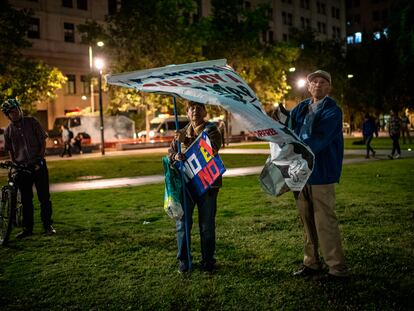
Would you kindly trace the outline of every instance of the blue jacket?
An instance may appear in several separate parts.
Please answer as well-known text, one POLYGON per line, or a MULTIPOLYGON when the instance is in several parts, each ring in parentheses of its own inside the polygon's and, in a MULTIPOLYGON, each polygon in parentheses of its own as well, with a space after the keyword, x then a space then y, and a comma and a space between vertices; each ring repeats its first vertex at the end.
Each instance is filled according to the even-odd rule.
POLYGON ((363 124, 362 128, 363 136, 371 136, 375 133, 377 133, 377 128, 376 124, 374 120, 370 118, 364 121, 363 124))
MULTIPOLYGON (((343 135, 342 130, 342 112, 333 99, 329 97, 325 97, 325 99, 318 105, 322 105, 316 113, 312 128, 311 136, 303 141, 311 148, 315 156, 315 164, 311 175, 307 183, 311 185, 317 185, 334 183, 339 182, 341 173, 344 149, 343 135)), ((299 135, 302 126, 306 115, 308 111, 311 99, 306 99, 297 105, 291 112, 291 117, 292 127, 295 133, 299 135)))

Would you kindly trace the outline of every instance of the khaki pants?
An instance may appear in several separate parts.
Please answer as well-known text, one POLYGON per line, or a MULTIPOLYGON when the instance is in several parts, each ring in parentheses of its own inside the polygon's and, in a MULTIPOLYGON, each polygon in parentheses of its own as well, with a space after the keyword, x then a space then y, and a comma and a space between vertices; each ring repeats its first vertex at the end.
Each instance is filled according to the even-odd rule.
POLYGON ((334 209, 335 207, 335 184, 328 184, 326 185, 306 185, 298 196, 296 203, 304 228, 305 237, 304 250, 304 265, 313 269, 321 269, 321 264, 318 252, 318 242, 319 240, 322 255, 329 268, 329 273, 338 276, 344 276, 348 274, 341 242, 341 239, 336 216, 334 209))

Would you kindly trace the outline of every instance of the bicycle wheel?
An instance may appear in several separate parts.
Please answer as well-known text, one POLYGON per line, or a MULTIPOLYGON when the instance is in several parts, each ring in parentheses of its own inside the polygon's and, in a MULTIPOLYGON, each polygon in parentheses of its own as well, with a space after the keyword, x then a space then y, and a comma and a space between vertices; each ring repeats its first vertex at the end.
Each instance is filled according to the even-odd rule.
POLYGON ((17 227, 22 227, 23 223, 23 208, 21 200, 21 194, 20 190, 17 190, 16 199, 16 204, 14 221, 15 223, 13 224, 17 227))
POLYGON ((13 204, 12 196, 13 190, 9 187, 7 187, 2 189, 0 204, 0 244, 3 245, 7 243, 9 239, 12 230, 14 215, 15 209, 14 211, 13 204))

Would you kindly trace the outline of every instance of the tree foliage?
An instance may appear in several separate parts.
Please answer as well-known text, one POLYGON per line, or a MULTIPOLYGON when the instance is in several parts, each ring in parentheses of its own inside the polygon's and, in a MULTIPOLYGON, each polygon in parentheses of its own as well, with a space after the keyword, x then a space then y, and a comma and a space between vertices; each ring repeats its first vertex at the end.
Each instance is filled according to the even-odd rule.
POLYGON ((56 68, 52 68, 40 61, 26 58, 22 54, 23 49, 30 47, 30 43, 26 38, 26 34, 29 26, 28 22, 32 12, 25 10, 15 10, 5 1, 0 3, 0 100, 16 97, 21 101, 25 110, 29 113, 34 113, 36 109, 36 102, 41 101, 48 101, 56 97, 55 90, 61 88, 66 79, 60 71, 56 68))
MULTIPOLYGON (((96 23, 91 22, 77 28, 91 42, 94 37, 105 38, 105 53, 110 62, 110 71, 116 73, 164 66, 170 64, 176 64, 213 59, 227 58, 228 62, 251 86, 264 104, 271 104, 280 100, 287 91, 285 71, 295 59, 297 50, 282 44, 266 44, 260 41, 262 32, 268 29, 267 7, 262 6, 252 9, 244 9, 239 0, 219 1, 212 1, 212 15, 205 18, 198 17, 195 2, 191 0, 155 0, 153 1, 124 1, 120 12, 108 18, 105 26, 100 26, 96 23)), ((111 87, 112 96, 111 111, 122 110, 126 103, 132 106, 142 107, 141 95, 134 91, 111 87)), ((145 105, 150 101, 153 111, 166 106, 171 108, 171 101, 152 95, 146 96, 145 105)))

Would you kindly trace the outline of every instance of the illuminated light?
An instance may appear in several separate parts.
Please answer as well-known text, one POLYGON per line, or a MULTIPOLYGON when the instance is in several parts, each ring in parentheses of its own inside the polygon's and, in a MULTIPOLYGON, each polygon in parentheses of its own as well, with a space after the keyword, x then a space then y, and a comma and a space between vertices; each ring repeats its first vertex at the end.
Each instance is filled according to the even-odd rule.
POLYGON ((355 43, 361 43, 362 41, 362 34, 361 32, 357 32, 354 34, 355 38, 355 43))
POLYGON ((82 97, 81 95, 81 99, 85 101, 86 99, 87 101, 87 96, 83 95, 82 97))
POLYGON ((408 151, 412 151, 412 149, 410 148, 408 148, 408 151))
POLYGON ((352 74, 348 74, 347 77, 349 79, 353 78, 355 76, 352 74))
POLYGON ((94 61, 95 66, 98 70, 102 70, 104 67, 104 62, 102 58, 95 58, 95 63, 94 61))
POLYGON ((98 47, 103 47, 104 46, 104 42, 100 41, 99 41, 96 43, 98 47))
POLYGON ((296 70, 296 68, 294 67, 290 67, 289 70, 289 72, 295 72, 296 70))
POLYGON ((306 84, 306 80, 302 78, 300 80, 299 78, 296 82, 297 87, 299 88, 303 88, 306 84))

